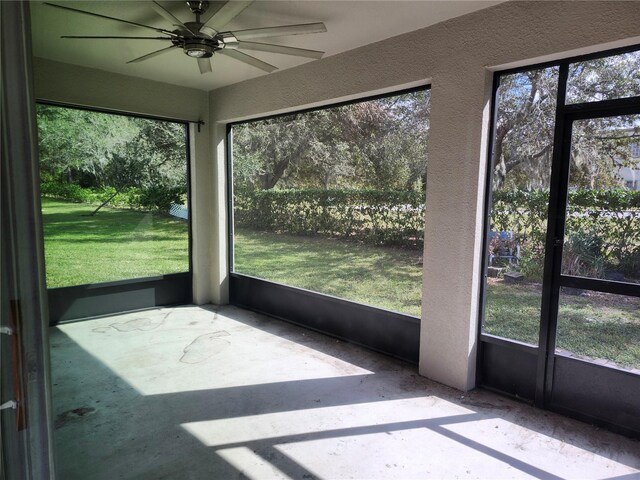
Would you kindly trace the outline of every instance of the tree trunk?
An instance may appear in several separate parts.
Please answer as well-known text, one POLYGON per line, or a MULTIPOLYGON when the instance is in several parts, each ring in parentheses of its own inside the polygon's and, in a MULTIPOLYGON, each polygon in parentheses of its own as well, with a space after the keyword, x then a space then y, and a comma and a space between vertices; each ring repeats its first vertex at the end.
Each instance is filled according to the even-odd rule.
POLYGON ((110 202, 120 191, 120 189, 116 189, 116 191, 105 201, 92 212, 89 216, 95 216, 96 213, 102 208, 110 202))

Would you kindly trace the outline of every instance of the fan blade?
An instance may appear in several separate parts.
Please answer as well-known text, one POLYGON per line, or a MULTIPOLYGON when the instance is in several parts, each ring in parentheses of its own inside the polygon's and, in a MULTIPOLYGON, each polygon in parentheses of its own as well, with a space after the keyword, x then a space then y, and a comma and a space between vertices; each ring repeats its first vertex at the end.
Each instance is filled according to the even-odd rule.
POLYGON ((214 13, 204 24, 201 29, 205 27, 212 29, 218 32, 227 24, 243 11, 247 7, 252 4, 254 0, 244 0, 232 1, 230 0, 214 13))
POLYGON ((292 25, 260 28, 236 31, 232 32, 235 37, 239 40, 261 38, 265 38, 279 36, 318 33, 326 32, 326 26, 320 22, 319 23, 315 23, 292 25))
POLYGON ((199 69, 201 74, 212 72, 212 68, 210 58, 198 58, 197 61, 199 69))
POLYGON ((292 47, 287 46, 243 41, 237 44, 237 48, 244 50, 260 51, 274 53, 319 59, 323 56, 325 52, 292 47))
POLYGON ((171 41, 171 38, 163 37, 148 37, 126 36, 62 36, 59 38, 78 39, 134 39, 157 40, 166 40, 171 41))
POLYGON ((151 8, 157 13, 174 26, 179 27, 184 30, 188 32, 194 36, 197 36, 195 32, 193 31, 182 22, 170 12, 167 10, 155 0, 151 0, 151 8))
POLYGON ((149 29, 172 36, 173 37, 179 36, 173 32, 163 29, 141 24, 117 18, 95 13, 90 12, 69 7, 50 3, 46 2, 43 2, 45 5, 86 15, 110 20, 116 21, 127 24, 149 29))
POLYGON ((126 62, 128 64, 133 63, 137 63, 162 54, 174 48, 176 48, 176 45, 172 45, 172 46, 161 49, 142 56, 126 62))
POLYGON ((230 57, 255 67, 270 73, 278 68, 260 60, 256 58, 233 49, 223 49, 216 52, 230 57))

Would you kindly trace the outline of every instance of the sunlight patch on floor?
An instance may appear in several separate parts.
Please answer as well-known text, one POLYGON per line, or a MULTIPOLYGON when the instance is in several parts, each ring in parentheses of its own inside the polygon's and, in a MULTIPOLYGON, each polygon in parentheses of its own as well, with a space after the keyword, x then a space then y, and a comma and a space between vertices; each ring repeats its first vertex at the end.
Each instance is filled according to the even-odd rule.
POLYGON ((262 480, 267 479, 282 480, 294 480, 285 474, 268 461, 258 455, 246 447, 236 447, 227 449, 219 450, 216 453, 226 461, 235 467, 243 476, 253 480, 262 480))
POLYGON ((473 413, 473 411, 456 405, 446 400, 426 396, 404 399, 351 404, 342 406, 320 407, 311 403, 307 409, 198 422, 186 423, 181 426, 205 445, 213 447, 293 436, 313 436, 327 431, 336 437, 349 434, 350 429, 382 428, 391 431, 424 427, 425 422, 432 420, 446 422, 449 417, 456 417, 473 413), (376 418, 376 424, 371 424, 371 418, 376 418), (437 404, 437 409, 430 408, 437 404))
MULTIPOLYGON (((256 378, 261 378, 263 383, 316 379, 368 374, 373 372, 300 343, 248 325, 242 319, 236 320, 207 309, 196 307, 183 307, 148 310, 61 325, 56 327, 93 357, 143 394, 152 395, 254 385, 256 378), (261 344, 270 344, 270 351, 255 347, 261 344)), ((251 313, 245 313, 250 319, 251 313)))

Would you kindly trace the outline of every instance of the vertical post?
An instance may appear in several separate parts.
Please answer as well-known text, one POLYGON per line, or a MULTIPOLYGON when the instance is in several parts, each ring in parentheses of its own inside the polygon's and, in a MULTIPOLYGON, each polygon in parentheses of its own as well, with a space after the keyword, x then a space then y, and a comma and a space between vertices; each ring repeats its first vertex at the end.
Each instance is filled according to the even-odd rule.
POLYGON ((1 410, 1 436, 4 472, 0 476, 9 479, 43 479, 54 478, 51 423, 51 393, 48 334, 48 311, 44 272, 43 238, 39 189, 39 177, 35 106, 32 83, 29 2, 0 2, 1 113, 2 137, 0 178, 1 272, 0 309, 3 323, 12 318, 15 341, 10 348, 2 334, 2 355, 0 359, 0 374, 2 396, 9 394, 19 399, 17 409, 1 410), (25 417, 18 423, 15 412, 25 417), (7 355, 7 348, 13 349, 12 358, 7 355))

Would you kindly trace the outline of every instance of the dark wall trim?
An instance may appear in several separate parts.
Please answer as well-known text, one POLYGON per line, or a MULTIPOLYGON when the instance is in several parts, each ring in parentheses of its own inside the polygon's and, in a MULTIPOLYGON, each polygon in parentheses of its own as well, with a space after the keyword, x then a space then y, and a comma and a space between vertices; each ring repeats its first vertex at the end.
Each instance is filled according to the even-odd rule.
POLYGON ((84 110, 101 113, 154 120, 165 121, 175 123, 187 124, 192 123, 199 125, 203 125, 206 123, 201 120, 192 120, 154 115, 148 114, 123 111, 116 109, 112 109, 101 107, 87 106, 64 102, 60 102, 43 99, 36 99, 36 103, 50 106, 54 106, 79 110, 84 110))
POLYGON ((531 70, 535 70, 558 66, 564 64, 569 64, 597 59, 605 57, 619 55, 640 50, 640 45, 635 45, 620 47, 571 57, 534 64, 525 65, 518 67, 496 71, 496 74, 501 75, 520 73, 531 70))
POLYGON ((565 275, 561 275, 559 280, 560 286, 565 287, 589 290, 613 294, 640 297, 640 284, 629 283, 617 281, 571 276, 565 275))
POLYGON ((479 346, 478 383, 490 390, 532 403, 535 399, 537 363, 538 355, 537 348, 521 344, 504 341, 496 341, 496 336, 482 340, 479 346))
POLYGON ((48 290, 48 295, 51 327, 62 322, 97 316, 154 307, 185 304, 191 303, 192 291, 192 273, 186 272, 153 277, 97 284, 56 288, 48 290))
POLYGON ((556 379, 548 404, 548 409, 636 438, 640 438, 640 375, 634 373, 557 354, 554 363, 554 375, 556 379))
POLYGON ((415 364, 419 362, 420 319, 416 318, 301 289, 287 286, 248 276, 236 274, 230 274, 230 304, 264 314, 317 331, 397 358, 415 364))

